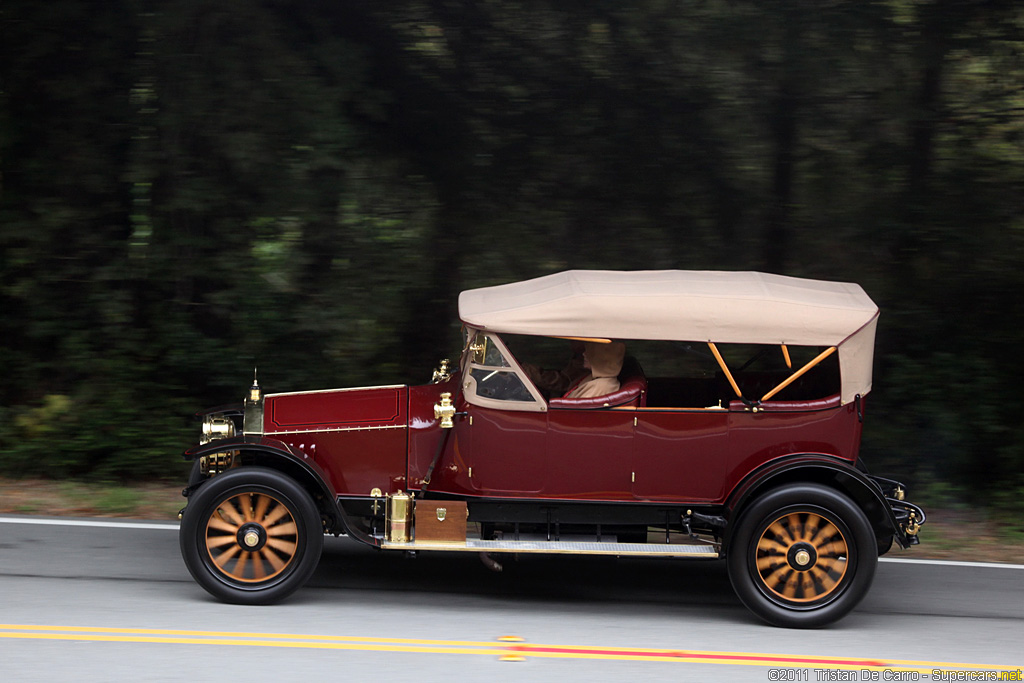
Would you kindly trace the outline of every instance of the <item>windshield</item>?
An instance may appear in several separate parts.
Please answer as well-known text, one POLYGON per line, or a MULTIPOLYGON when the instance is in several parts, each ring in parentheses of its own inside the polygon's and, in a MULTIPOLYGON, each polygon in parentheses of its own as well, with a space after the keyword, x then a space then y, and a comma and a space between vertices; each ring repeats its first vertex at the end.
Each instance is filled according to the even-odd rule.
POLYGON ((467 350, 465 380, 465 396, 470 403, 490 407, 514 410, 543 411, 547 406, 537 391, 524 377, 521 369, 512 355, 497 337, 483 332, 471 332, 473 336, 467 350))

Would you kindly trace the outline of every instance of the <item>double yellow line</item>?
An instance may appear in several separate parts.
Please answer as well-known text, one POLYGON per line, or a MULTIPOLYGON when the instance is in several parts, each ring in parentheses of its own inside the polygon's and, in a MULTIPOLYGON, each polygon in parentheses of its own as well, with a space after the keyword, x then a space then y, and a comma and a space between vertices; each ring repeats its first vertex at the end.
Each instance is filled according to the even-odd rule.
POLYGON ((542 658, 596 659, 756 666, 782 668, 861 670, 888 670, 930 672, 935 669, 963 671, 973 670, 1006 671, 1021 667, 904 660, 833 657, 741 652, 531 644, 516 636, 505 636, 492 641, 469 641, 320 635, 160 629, 141 629, 44 625, 0 624, 0 639, 57 640, 85 642, 148 643, 316 649, 489 656, 508 661, 542 658))

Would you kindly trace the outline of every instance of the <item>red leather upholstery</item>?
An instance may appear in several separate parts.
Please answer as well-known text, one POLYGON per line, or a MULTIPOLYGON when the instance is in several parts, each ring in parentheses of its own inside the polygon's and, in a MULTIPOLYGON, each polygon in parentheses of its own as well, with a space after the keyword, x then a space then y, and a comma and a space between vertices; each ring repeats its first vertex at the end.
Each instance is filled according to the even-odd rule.
MULTIPOLYGON (((821 399, 801 401, 766 401, 757 405, 758 409, 767 412, 805 412, 823 410, 835 408, 841 406, 841 396, 838 394, 821 399)), ((729 411, 742 412, 750 409, 744 403, 738 400, 732 400, 729 405, 729 411)))
POLYGON ((646 393, 647 383, 645 378, 631 378, 622 384, 618 391, 598 397, 569 399, 563 398, 551 398, 548 406, 553 409, 587 409, 604 408, 631 405, 635 406, 640 405, 642 400, 646 393))

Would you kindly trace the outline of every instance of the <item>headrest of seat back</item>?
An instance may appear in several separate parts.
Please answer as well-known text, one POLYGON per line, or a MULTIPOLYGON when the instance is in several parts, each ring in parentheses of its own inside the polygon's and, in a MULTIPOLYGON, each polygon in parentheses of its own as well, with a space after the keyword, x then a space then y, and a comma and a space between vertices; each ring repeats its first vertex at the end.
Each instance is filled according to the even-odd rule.
POLYGON ((553 409, 588 409, 614 407, 626 405, 638 401, 646 388, 645 383, 642 379, 634 379, 621 386, 619 390, 605 395, 588 398, 575 398, 571 399, 561 398, 551 398, 548 406, 553 409))

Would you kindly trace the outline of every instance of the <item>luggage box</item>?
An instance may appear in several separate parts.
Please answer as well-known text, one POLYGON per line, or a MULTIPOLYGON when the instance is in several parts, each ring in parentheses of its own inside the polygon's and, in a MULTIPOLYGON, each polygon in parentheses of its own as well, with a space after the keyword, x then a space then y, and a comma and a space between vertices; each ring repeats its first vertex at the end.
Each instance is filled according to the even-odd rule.
POLYGON ((466 501, 443 501, 417 500, 415 507, 415 540, 419 542, 426 541, 449 542, 466 542, 468 512, 466 501))

